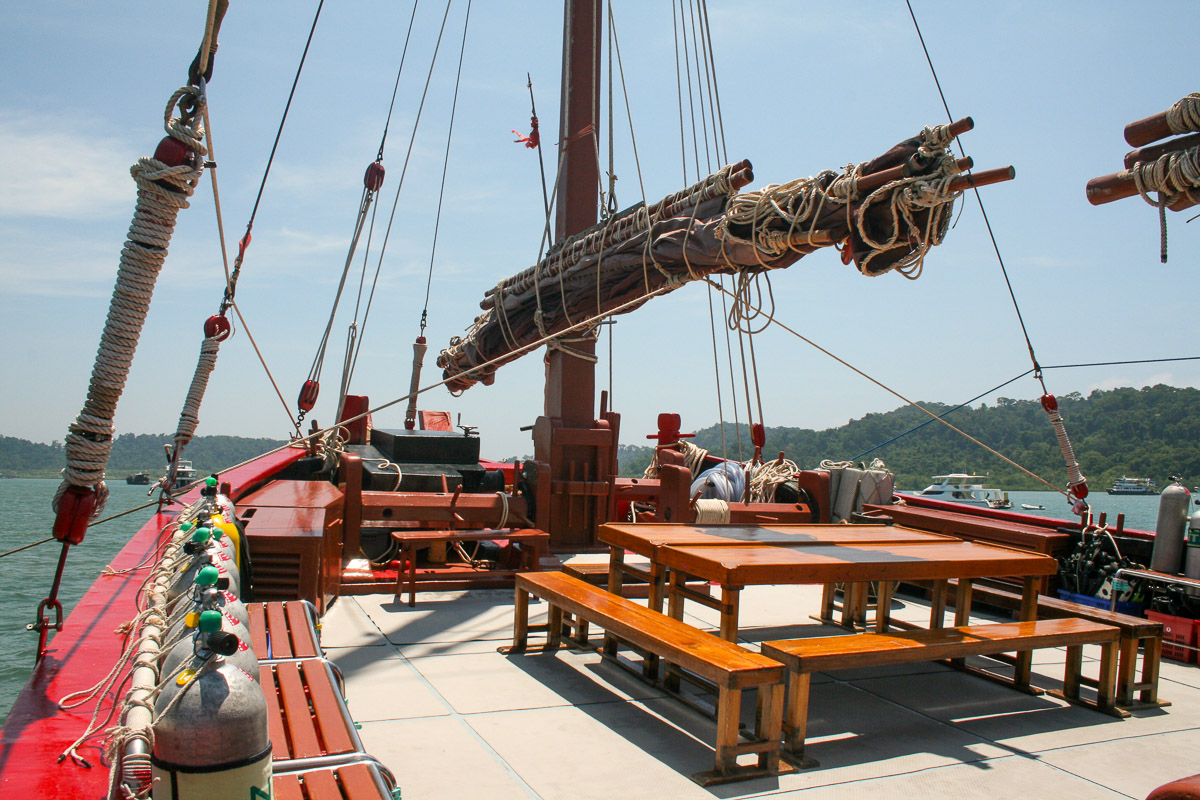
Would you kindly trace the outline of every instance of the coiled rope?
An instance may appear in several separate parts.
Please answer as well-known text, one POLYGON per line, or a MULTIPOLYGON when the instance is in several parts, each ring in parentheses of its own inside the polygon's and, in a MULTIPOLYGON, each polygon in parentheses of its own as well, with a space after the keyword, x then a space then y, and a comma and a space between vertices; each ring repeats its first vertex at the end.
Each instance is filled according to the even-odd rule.
POLYGON ((169 99, 163 118, 167 135, 190 151, 187 162, 174 167, 153 157, 141 157, 130 169, 138 190, 135 212, 121 257, 117 279, 91 378, 86 403, 65 438, 66 463, 63 480, 52 503, 55 511, 69 486, 93 489, 97 497, 92 517, 99 516, 108 495, 104 477, 113 441, 115 407, 122 394, 159 273, 165 260, 179 210, 186 208, 202 173, 206 152, 201 117, 204 105, 203 92, 196 85, 179 88, 169 99))

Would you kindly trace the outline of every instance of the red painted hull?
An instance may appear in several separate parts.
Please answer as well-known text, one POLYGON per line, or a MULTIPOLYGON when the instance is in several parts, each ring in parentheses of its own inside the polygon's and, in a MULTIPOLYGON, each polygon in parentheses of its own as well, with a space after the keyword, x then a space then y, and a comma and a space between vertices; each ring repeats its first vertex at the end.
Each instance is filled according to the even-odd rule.
MULTIPOLYGON (((68 760, 58 764, 59 755, 87 729, 94 706, 89 705, 66 712, 57 709, 58 700, 70 693, 90 688, 113 668, 122 651, 124 639, 114 631, 134 616, 137 592, 147 573, 143 569, 133 573, 100 576, 86 592, 64 623, 63 631, 51 638, 47 656, 32 674, 0 732, 0 797, 59 798, 74 800, 106 796, 109 772, 101 762, 101 737, 96 737, 79 749, 80 755, 93 765, 90 769, 68 760)), ((115 571, 134 567, 151 557, 159 543, 163 528, 178 515, 179 506, 155 515, 134 535, 110 564, 115 571)), ((302 450, 291 449, 266 456, 221 476, 234 490, 260 483, 303 455, 302 450)), ((123 695, 114 698, 106 698, 101 715, 105 715, 123 695)), ((183 498, 187 504, 199 497, 198 489, 183 498)))

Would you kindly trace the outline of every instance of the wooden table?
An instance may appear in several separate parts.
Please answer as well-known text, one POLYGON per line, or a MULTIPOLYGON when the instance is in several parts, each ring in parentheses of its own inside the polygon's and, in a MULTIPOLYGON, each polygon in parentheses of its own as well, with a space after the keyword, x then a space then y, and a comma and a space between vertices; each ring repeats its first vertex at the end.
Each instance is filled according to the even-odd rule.
MULTIPOLYGON (((609 591, 620 594, 624 576, 632 575, 647 581, 650 587, 649 607, 662 611, 667 568, 657 554, 664 548, 683 546, 705 547, 742 545, 751 546, 804 546, 862 544, 957 542, 953 537, 894 525, 871 524, 857 525, 835 524, 784 524, 760 526, 738 525, 711 526, 650 523, 602 525, 598 534, 599 540, 610 546, 609 591), (643 570, 625 563, 625 550, 651 559, 649 569, 643 570)), ((846 606, 848 615, 853 616, 861 606, 855 606, 851 601, 865 600, 865 585, 848 587, 846 606)), ((832 602, 832 584, 829 584, 828 599, 832 602)))
MULTIPOLYGON (((930 542, 786 546, 737 545, 697 546, 666 546, 658 549, 654 558, 670 572, 669 615, 681 620, 684 596, 715 608, 721 612, 720 636, 734 642, 737 638, 740 589, 747 585, 770 584, 826 584, 842 582, 862 586, 878 580, 882 586, 895 581, 933 581, 934 587, 930 628, 943 627, 947 579, 958 578, 955 626, 969 624, 971 579, 986 577, 1022 577, 1024 582, 1019 619, 1024 622, 1036 619, 1038 590, 1043 576, 1056 573, 1058 562, 1049 556, 973 542, 944 541, 930 542), (684 592, 683 582, 688 575, 721 584, 722 594, 719 602, 684 592)), ((1028 682, 1031 652, 1025 652, 1016 657, 1016 683, 1028 682)), ((887 630, 886 600, 881 597, 877 624, 880 630, 887 630)))

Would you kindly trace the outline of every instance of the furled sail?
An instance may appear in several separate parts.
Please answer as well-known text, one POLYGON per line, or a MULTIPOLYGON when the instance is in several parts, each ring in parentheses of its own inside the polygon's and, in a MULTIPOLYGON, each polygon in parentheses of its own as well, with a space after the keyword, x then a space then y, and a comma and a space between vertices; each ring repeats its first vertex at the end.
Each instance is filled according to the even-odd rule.
MULTIPOLYGON (((500 282, 485 294, 479 315, 464 337, 454 337, 436 360, 451 391, 462 391, 479 382, 492 384, 496 368, 520 356, 533 342, 568 331, 565 341, 590 334, 576 330, 581 321, 634 310, 638 299, 668 292, 714 273, 741 274, 784 268, 819 248, 841 243, 845 262, 853 260, 860 272, 874 276, 896 269, 911 275, 918 270, 928 248, 940 243, 948 229, 955 197, 969 185, 987 181, 981 173, 973 178, 959 174, 971 165, 969 159, 956 160, 948 148, 955 135, 972 127, 969 118, 953 125, 930 127, 869 162, 746 193, 736 192, 754 178, 748 161, 733 164, 649 207, 641 203, 557 244, 538 264, 500 282)), ((1012 177, 1011 169, 1001 171, 1001 180, 1012 177)))

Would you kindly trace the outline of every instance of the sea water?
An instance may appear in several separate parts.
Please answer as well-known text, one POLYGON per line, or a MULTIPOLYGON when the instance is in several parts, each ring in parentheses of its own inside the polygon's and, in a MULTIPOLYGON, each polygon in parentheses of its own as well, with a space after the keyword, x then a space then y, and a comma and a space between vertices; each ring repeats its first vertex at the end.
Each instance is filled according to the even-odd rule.
MULTIPOLYGON (((0 722, 5 718, 33 669, 39 634, 25 629, 27 624, 34 621, 38 603, 48 595, 62 546, 53 540, 14 554, 0 557, 0 584, 5 608, 0 619, 0 722)), ((59 595, 66 616, 101 572, 128 540, 153 515, 153 506, 89 529, 82 544, 70 548, 59 595)), ((52 500, 60 481, 56 479, 0 479, 0 554, 48 537, 53 524, 52 500)), ((134 486, 109 480, 110 497, 101 517, 107 517, 149 502, 146 486, 134 486)), ((98 677, 107 673, 112 664, 96 664, 95 670, 98 677)))

